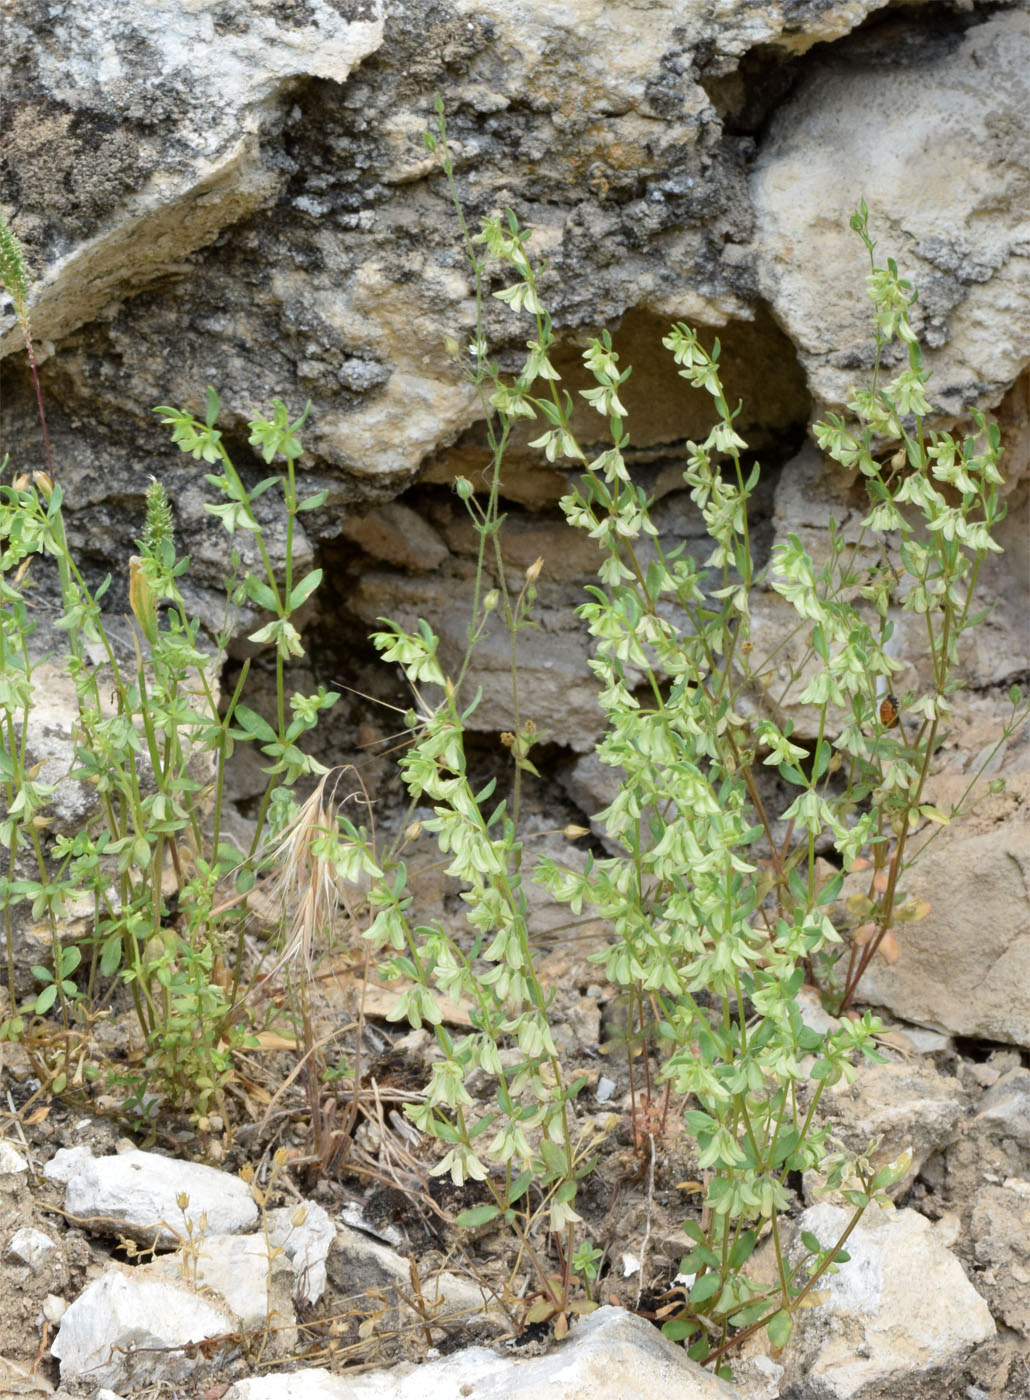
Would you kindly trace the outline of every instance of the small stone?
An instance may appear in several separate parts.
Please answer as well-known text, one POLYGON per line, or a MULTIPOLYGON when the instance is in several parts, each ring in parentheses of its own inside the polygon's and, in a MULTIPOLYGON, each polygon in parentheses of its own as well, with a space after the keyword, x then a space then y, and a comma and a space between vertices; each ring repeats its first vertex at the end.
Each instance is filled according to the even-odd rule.
POLYGON ((39 1272, 48 1257, 57 1246, 51 1238, 42 1232, 30 1227, 22 1227, 11 1237, 4 1252, 4 1258, 10 1262, 27 1266, 34 1272, 39 1272))
POLYGON ((9 1142, 0 1142, 0 1176, 16 1176, 27 1172, 28 1165, 25 1159, 14 1148, 9 1142))
POLYGON ((68 1301, 60 1295, 48 1294, 44 1300, 42 1310, 45 1320, 53 1326, 58 1326, 69 1307, 68 1301))

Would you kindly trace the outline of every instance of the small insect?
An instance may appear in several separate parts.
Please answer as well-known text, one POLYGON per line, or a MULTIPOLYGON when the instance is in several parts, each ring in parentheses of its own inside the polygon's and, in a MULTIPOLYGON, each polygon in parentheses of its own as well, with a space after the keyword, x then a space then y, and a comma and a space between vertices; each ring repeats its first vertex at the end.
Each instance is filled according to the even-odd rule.
POLYGON ((881 701, 879 708, 879 717, 881 725, 887 730, 895 728, 899 725, 899 710, 897 698, 892 694, 887 694, 881 701))

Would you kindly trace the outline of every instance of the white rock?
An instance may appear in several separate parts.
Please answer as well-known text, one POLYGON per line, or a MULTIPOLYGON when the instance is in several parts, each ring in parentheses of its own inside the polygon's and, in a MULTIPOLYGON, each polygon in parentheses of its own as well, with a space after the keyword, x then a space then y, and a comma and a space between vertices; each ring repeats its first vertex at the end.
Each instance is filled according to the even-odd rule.
POLYGON ((44 1300, 42 1307, 43 1316, 52 1326, 56 1326, 60 1323, 68 1309, 69 1305, 64 1297, 54 1294, 48 1294, 44 1300))
POLYGON ((208 1293, 219 1295, 235 1315, 242 1329, 253 1329, 266 1325, 278 1329, 291 1328, 295 1322, 291 1301, 295 1277, 293 1266, 286 1254, 270 1247, 262 1234, 247 1235, 205 1235, 189 1257, 178 1251, 155 1259, 140 1272, 149 1277, 162 1277, 174 1283, 189 1282, 208 1293))
POLYGON ((522 1359, 501 1356, 478 1346, 420 1367, 403 1366, 382 1374, 347 1378, 319 1370, 251 1379, 236 1383, 223 1400, 452 1400, 463 1395, 479 1400, 581 1400, 592 1395, 600 1400, 738 1400, 738 1391, 688 1359, 683 1349, 671 1343, 642 1319, 617 1308, 605 1307, 583 1320, 567 1341, 544 1356, 522 1359))
POLYGON ((0 1141, 0 1176, 16 1176, 28 1171, 28 1165, 24 1158, 11 1144, 5 1141, 0 1141))
POLYGON ((305 1217, 301 1225, 292 1224, 299 1207, 284 1207, 267 1213, 269 1238, 273 1245, 281 1245, 292 1264, 296 1276, 295 1297, 298 1303, 311 1304, 318 1301, 327 1285, 326 1260, 337 1231, 324 1208, 312 1202, 303 1202, 305 1217))
POLYGON ((4 1251, 4 1258, 11 1262, 28 1266, 34 1272, 38 1272, 46 1260, 57 1246, 54 1240, 44 1233, 31 1227, 23 1227, 12 1235, 4 1251))
POLYGON ((202 1164, 185 1162, 135 1150, 90 1161, 68 1181, 64 1208, 86 1222, 93 1221, 98 1232, 118 1231, 140 1241, 174 1244, 185 1235, 187 1219, 191 1222, 194 1233, 229 1234, 248 1232, 256 1223, 258 1212, 249 1187, 240 1179, 202 1164), (181 1192, 189 1197, 185 1213, 176 1202, 181 1192))
POLYGON ((196 1363, 184 1350, 189 1344, 228 1335, 237 1330, 237 1321, 230 1311, 203 1298, 183 1285, 111 1269, 85 1289, 65 1313, 51 1352, 61 1361, 61 1377, 63 1382, 87 1374, 91 1382, 115 1387, 188 1377, 196 1363))
MULTIPOLYGON (((792 1345, 786 1353, 785 1392, 817 1396, 822 1400, 884 1400, 903 1380, 918 1376, 925 1382, 943 1378, 979 1344, 995 1336, 995 1326, 988 1307, 967 1278, 958 1260, 940 1243, 929 1222, 915 1211, 883 1212, 871 1207, 845 1244, 851 1260, 839 1266, 839 1272, 816 1285, 830 1294, 821 1306, 798 1313, 792 1345)), ((825 1247, 838 1240, 851 1216, 846 1210, 823 1204, 803 1212, 798 1229, 811 1231, 825 1247)))
POLYGON ((66 1184, 83 1171, 87 1165, 95 1160, 94 1155, 90 1149, 84 1146, 68 1148, 59 1148, 49 1162, 44 1165, 42 1175, 48 1180, 66 1184))

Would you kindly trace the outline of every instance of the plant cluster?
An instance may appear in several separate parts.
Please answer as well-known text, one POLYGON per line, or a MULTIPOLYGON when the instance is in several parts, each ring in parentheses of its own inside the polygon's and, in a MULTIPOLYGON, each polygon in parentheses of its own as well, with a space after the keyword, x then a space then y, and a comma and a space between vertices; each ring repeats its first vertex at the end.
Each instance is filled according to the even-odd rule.
MULTIPOLYGON (((283 403, 250 424, 250 444, 267 464, 284 461, 286 469, 247 488, 216 429, 219 399, 210 389, 204 420, 169 407, 157 409, 181 449, 214 469, 205 478, 219 498, 207 508, 246 548, 232 548, 225 620, 211 650, 202 645, 200 620, 188 612, 179 585, 190 561, 177 555, 170 504, 160 481, 148 487, 139 553, 125 561, 124 577, 135 625, 128 655, 112 635, 101 606, 112 576, 91 590, 68 544, 63 492, 47 451, 46 467, 0 488, 0 768, 5 810, 0 828, 9 859, 0 887, 5 932, 9 1012, 0 1035, 25 1039, 38 1053, 52 1091, 61 1092, 100 1072, 91 1058, 90 1029, 120 987, 128 992, 143 1047, 120 1075, 131 1105, 152 1116, 163 1101, 191 1106, 202 1125, 222 1102, 222 1089, 233 1071, 233 1050, 254 1042, 254 1020, 243 1012, 245 899, 268 860, 268 842, 292 819, 294 785, 326 771, 299 743, 338 697, 321 686, 315 695, 288 694, 286 663, 304 652, 293 618, 321 581, 321 569, 295 579, 293 539, 297 514, 322 504, 324 492, 301 500, 295 479, 303 417, 291 422, 283 403), (68 640, 64 660, 77 700, 72 769, 56 781, 45 781, 29 750, 39 656, 32 653, 31 564, 40 556, 55 560, 63 609, 55 624, 68 640), (230 696, 220 694, 220 670, 243 607, 271 615, 249 640, 274 648, 275 714, 268 720, 242 702, 249 662, 230 696), (239 743, 254 743, 265 757, 266 784, 248 850, 223 835, 225 767, 239 743), (23 905, 51 943, 52 965, 32 968, 42 990, 18 1005, 12 916, 23 905), (77 783, 93 795, 93 816, 78 832, 48 838, 46 808, 59 783, 77 783), (281 490, 287 531, 283 577, 271 559, 254 503, 273 487, 281 490), (87 908, 86 929, 71 942, 67 933, 70 916, 87 908), (62 1027, 56 1038, 41 1019, 56 1012, 62 1027)), ((24 290, 28 279, 16 240, 4 227, 2 274, 31 345, 24 290)))
MULTIPOLYGON (((928 429, 927 377, 908 315, 916 295, 891 261, 878 267, 864 203, 852 224, 868 250, 877 354, 868 385, 814 433, 825 454, 866 481, 870 505, 857 542, 830 524, 822 561, 793 536, 756 568, 747 512, 759 478, 722 387, 719 350, 680 323, 663 340, 685 381, 711 396, 714 424, 704 441, 687 443, 684 479, 709 537, 706 558, 664 549, 646 490, 632 476, 622 389, 629 375, 606 332, 583 353, 596 429, 580 430, 576 403, 552 364, 555 336, 523 229, 512 213, 470 232, 461 208, 441 105, 427 142, 453 195, 476 290, 476 333, 467 349, 451 346, 480 391, 492 455, 486 493, 456 483, 480 537, 466 656, 449 674, 432 627, 385 624, 372 638, 384 661, 401 668, 417 700, 399 767, 412 801, 408 828, 390 850, 326 799, 325 769, 298 746, 336 695, 287 695, 287 662, 303 653, 294 615, 320 583, 320 570, 292 577, 295 516, 323 500, 298 496, 299 427, 282 404, 251 424, 251 446, 285 470, 247 488, 224 448, 213 389, 203 420, 169 407, 157 410, 181 449, 212 467, 213 515, 252 542, 249 567, 234 548, 225 627, 209 653, 183 601, 169 505, 158 482, 148 490, 145 530, 126 571, 136 628, 132 656, 122 657, 102 626, 102 587, 90 592, 68 546, 53 466, 3 488, 0 504, 0 714, 9 870, 0 880, 12 1007, 3 1034, 38 1039, 39 1018, 59 1012, 71 1047, 121 987, 127 990, 146 1046, 135 1094, 148 1084, 208 1115, 255 1023, 244 1011, 243 900, 260 872, 283 863, 301 913, 280 962, 328 931, 346 886, 365 891, 364 944, 399 992, 389 1020, 431 1028, 438 1048, 421 1101, 407 1110, 417 1129, 442 1145, 435 1173, 478 1184, 482 1200, 457 1218, 467 1228, 505 1223, 537 1276, 523 1318, 567 1330, 569 1314, 593 1308, 602 1255, 582 1233, 577 1198, 602 1132, 576 1105, 584 1080, 568 1078, 553 1040, 550 992, 538 975, 527 889, 533 880, 578 916, 585 909, 608 922, 611 942, 596 958, 612 988, 630 999, 649 1077, 653 1063, 666 1097, 659 1114, 651 1084, 634 1124, 653 1177, 658 1126, 674 1110, 696 1150, 704 1201, 686 1225, 688 1287, 665 1314, 665 1331, 710 1363, 758 1327, 780 1348, 865 1209, 905 1173, 907 1156, 884 1167, 838 1148, 818 1114, 825 1089, 854 1076, 856 1055, 876 1059, 877 1018, 849 1013, 824 1032, 806 1023, 798 993, 815 978, 836 1012, 847 1011, 871 956, 896 949, 895 926, 928 910, 903 896, 902 878, 935 829, 950 819, 923 796, 959 679, 959 641, 982 619, 970 609, 978 571, 1001 519, 998 429, 981 420, 963 441, 928 429), (519 678, 518 635, 530 624, 543 560, 514 580, 501 553, 500 471, 514 424, 537 421, 535 448, 583 475, 561 504, 570 528, 583 531, 604 551, 598 581, 581 607, 607 727, 597 753, 620 776, 617 798, 599 815, 609 853, 577 864, 530 857, 519 821, 537 733, 519 678), (96 815, 80 833, 47 842, 45 808, 55 789, 33 769, 26 744, 34 692, 26 570, 37 554, 57 560, 78 712, 72 773, 96 792, 96 815), (479 697, 467 693, 471 656, 496 616, 511 636, 511 780, 473 783, 464 738, 479 697), (249 640, 275 649, 276 711, 268 720, 242 703, 246 667, 231 695, 219 696, 215 673, 243 605, 270 616, 249 640), (814 1172, 855 1209, 846 1231, 827 1249, 810 1235, 792 1264, 784 1231, 791 1172, 814 1172), (248 851, 226 841, 222 828, 224 767, 238 742, 259 746, 269 780, 248 851), (463 920, 424 922, 410 888, 402 847, 418 832, 431 832, 462 897, 463 920), (506 379, 489 357, 484 330, 486 276, 497 261, 514 276, 498 298, 532 325, 522 372, 506 379), (42 990, 17 1009, 11 912, 22 903, 49 926, 53 966, 35 969, 42 990), (752 608, 764 589, 791 605, 803 646, 774 690, 784 644, 765 654, 752 639, 752 608), (926 639, 924 688, 895 697, 894 608, 922 618, 926 639), (253 502, 271 488, 281 489, 288 524, 284 578, 271 561, 253 502), (757 1283, 746 1265, 765 1235, 775 1253, 775 1282, 757 1283), (85 895, 93 908, 89 932, 68 941, 66 911, 85 895), (457 1035, 444 1021, 444 998, 470 1006, 472 1029, 457 1035), (844 898, 847 873, 869 871, 868 892, 844 898), (887 377, 894 341, 907 348, 907 365, 887 377), (314 796, 302 805, 295 785, 322 775, 314 796), (491 1086, 488 1104, 469 1090, 472 1077, 491 1086), (786 712, 804 706, 803 735, 786 712)), ((5 285, 25 287, 10 240, 3 243, 5 285)), ((1017 690, 1002 744, 1026 709, 1017 690)), ((73 1076, 70 1058, 51 1086, 60 1092, 73 1076)), ((311 1069, 320 1067, 303 1008, 311 1069)))

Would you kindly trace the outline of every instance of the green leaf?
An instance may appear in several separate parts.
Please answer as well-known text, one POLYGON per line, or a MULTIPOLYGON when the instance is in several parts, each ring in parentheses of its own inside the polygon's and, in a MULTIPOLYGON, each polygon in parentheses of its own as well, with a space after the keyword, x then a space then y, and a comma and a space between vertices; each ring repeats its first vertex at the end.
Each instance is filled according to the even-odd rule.
POLYGON ((731 1250, 729 1262, 731 1270, 739 1270, 751 1255, 757 1242, 757 1232, 753 1230, 746 1230, 738 1239, 731 1250))
POLYGON ((207 397, 205 419, 206 426, 210 429, 214 427, 218 417, 220 409, 219 396, 213 387, 209 385, 206 391, 207 397))
POLYGON ((767 1332, 771 1343, 777 1350, 781 1350, 787 1345, 792 1331, 792 1318, 788 1311, 782 1309, 772 1317, 767 1325, 767 1332))
POLYGON ((690 1290, 690 1300, 692 1304, 700 1304, 713 1298, 720 1292, 723 1286, 722 1276, 716 1272, 710 1272, 703 1275, 695 1281, 690 1290))
POLYGON ((508 1197, 508 1205, 514 1205, 527 1191, 533 1180, 533 1172, 529 1168, 521 1173, 512 1184, 508 1197))
POLYGON ((501 1213, 498 1207, 492 1204, 485 1204, 461 1212, 456 1218, 456 1224, 463 1228, 473 1229, 485 1224, 494 1219, 501 1213))
POLYGON ((685 1319, 673 1319, 663 1323, 661 1330, 663 1335, 671 1341, 676 1342, 683 1341, 692 1336, 698 1329, 698 1323, 685 1319))
POLYGON ((252 575, 248 575, 244 582, 244 593, 252 601, 265 610, 274 612, 278 612, 278 603, 275 593, 269 586, 252 575))
POLYGON ((287 605, 287 610, 292 611, 299 607, 313 592, 320 585, 323 575, 323 570, 319 568, 310 572, 292 589, 287 605))
POLYGON ((265 719, 243 704, 239 704, 234 713, 234 719, 245 737, 265 742, 276 742, 277 736, 275 732, 265 719))
POLYGON ((297 511, 309 511, 314 510, 322 506, 326 501, 328 497, 328 490, 323 490, 299 503, 297 507, 297 511))
POLYGON ((58 989, 56 983, 52 983, 44 988, 37 998, 34 1005, 34 1010, 37 1015, 43 1015, 52 1007, 57 997, 57 993, 58 989))
POLYGON ((820 1253, 822 1247, 817 1237, 812 1233, 808 1231, 803 1231, 801 1236, 802 1242, 807 1250, 814 1254, 820 1253))

